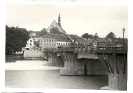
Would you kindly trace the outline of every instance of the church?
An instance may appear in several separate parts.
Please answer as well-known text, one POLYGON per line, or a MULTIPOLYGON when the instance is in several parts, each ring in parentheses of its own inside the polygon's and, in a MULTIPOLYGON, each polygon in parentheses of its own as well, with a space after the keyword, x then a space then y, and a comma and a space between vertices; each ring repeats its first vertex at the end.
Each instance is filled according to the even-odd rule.
POLYGON ((61 18, 59 13, 58 19, 58 23, 54 20, 47 29, 47 33, 48 31, 50 34, 50 30, 54 27, 57 27, 60 32, 62 33, 66 33, 63 29, 61 25, 61 18))

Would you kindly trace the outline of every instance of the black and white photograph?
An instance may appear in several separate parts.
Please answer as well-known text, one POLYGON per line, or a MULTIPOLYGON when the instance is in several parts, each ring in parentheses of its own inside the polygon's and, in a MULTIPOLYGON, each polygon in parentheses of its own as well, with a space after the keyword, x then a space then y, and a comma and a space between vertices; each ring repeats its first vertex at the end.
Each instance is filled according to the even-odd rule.
MULTIPOLYGON (((78 89, 89 90, 96 90, 103 91, 101 90, 116 91, 127 91, 128 75, 127 76, 128 70, 128 29, 128 6, 108 5, 100 5, 78 4, 7 4, 6 7, 5 42, 5 88, 24 88, 28 89, 30 88, 39 89, 37 88, 46 89, 73 89, 80 90, 78 89)), ((31 93, 29 92, 19 92, 22 93, 31 93)), ((76 0, 72 0, 71 2, 76 2, 76 0)), ((41 93, 39 91, 34 93, 41 93)), ((31 2, 35 2, 34 0, 31 2)))

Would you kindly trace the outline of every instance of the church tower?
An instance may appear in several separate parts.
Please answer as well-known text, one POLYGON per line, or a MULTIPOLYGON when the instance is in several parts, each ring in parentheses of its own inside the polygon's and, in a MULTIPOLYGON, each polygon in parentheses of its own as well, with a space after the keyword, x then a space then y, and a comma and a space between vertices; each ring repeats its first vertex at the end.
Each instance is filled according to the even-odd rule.
POLYGON ((61 21, 60 12, 58 18, 58 23, 61 28, 61 21))

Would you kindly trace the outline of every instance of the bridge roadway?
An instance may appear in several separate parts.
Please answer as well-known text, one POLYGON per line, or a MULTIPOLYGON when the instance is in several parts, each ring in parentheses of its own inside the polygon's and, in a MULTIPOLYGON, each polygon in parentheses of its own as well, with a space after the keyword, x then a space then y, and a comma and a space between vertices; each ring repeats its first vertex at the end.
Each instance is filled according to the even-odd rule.
POLYGON ((109 79, 108 82, 108 86, 111 88, 121 90, 127 90, 127 45, 117 46, 119 42, 118 42, 114 44, 106 43, 98 43, 97 47, 95 49, 91 46, 77 45, 72 45, 68 47, 61 47, 57 49, 46 49, 44 50, 46 55, 49 60, 48 64, 49 63, 51 63, 51 65, 57 65, 58 63, 62 63, 63 60, 64 66, 64 68, 60 69, 60 75, 108 75, 109 79), (60 57, 60 60, 62 59, 62 61, 57 61, 57 58, 60 57))

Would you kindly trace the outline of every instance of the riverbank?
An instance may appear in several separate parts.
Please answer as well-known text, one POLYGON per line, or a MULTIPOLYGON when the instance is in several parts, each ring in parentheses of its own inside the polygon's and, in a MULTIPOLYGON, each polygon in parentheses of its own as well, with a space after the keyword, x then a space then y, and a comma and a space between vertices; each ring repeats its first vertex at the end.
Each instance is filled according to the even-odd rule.
POLYGON ((5 63, 5 70, 57 70, 61 68, 62 67, 60 67, 46 66, 46 61, 43 62, 42 60, 24 60, 20 61, 16 61, 15 63, 13 62, 5 63))

